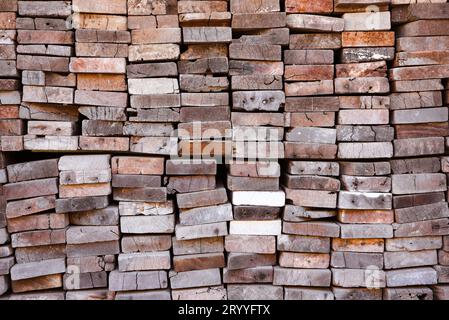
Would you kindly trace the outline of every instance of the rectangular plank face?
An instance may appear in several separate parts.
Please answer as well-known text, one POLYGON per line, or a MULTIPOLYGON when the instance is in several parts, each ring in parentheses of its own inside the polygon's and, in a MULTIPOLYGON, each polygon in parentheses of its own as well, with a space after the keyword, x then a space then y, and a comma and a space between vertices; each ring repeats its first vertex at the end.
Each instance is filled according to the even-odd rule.
POLYGON ((0 0, 0 299, 15 300, 449 300, 449 1, 441 0, 0 0))

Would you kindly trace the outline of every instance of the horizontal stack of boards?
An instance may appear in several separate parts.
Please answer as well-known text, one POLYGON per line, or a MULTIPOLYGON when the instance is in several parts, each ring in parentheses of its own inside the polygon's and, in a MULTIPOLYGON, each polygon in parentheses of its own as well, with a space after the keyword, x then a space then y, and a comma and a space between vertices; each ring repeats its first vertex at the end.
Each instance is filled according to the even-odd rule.
POLYGON ((0 0, 0 299, 33 300, 449 300, 449 218, 448 195, 449 157, 449 2, 438 0, 63 0, 34 1, 0 0))

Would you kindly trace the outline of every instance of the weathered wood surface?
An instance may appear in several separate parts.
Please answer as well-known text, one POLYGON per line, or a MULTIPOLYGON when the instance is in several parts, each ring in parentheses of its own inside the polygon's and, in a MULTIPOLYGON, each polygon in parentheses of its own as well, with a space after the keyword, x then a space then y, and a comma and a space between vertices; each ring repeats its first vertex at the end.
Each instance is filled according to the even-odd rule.
POLYGON ((6 294, 6 299, 114 299, 118 300, 165 299, 183 300, 328 299, 441 299, 449 297, 449 213, 447 200, 449 164, 448 153, 449 5, 441 0, 314 0, 239 0, 189 1, 164 0, 32 1, 0 0, 0 295, 6 294))

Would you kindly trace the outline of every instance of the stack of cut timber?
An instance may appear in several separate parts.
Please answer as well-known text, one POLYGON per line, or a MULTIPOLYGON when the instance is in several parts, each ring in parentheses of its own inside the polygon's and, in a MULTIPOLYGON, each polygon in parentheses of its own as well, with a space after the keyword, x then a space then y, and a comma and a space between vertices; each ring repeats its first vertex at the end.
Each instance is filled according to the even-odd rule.
POLYGON ((71 67, 78 75, 78 89, 75 95, 75 101, 79 106, 78 112, 86 118, 82 124, 82 137, 80 137, 80 145, 81 149, 101 150, 105 149, 119 151, 127 151, 129 147, 128 138, 118 137, 123 135, 123 121, 127 121, 126 110, 128 101, 126 92, 127 88, 125 76, 126 60, 128 56, 128 45, 131 41, 131 35, 127 30, 127 18, 116 14, 127 14, 126 1, 74 1, 75 20, 82 20, 86 24, 76 24, 76 58, 72 58, 71 67), (96 13, 115 13, 112 16, 96 13), (106 23, 109 19, 114 22, 110 26, 106 23), (84 12, 92 12, 88 14, 84 12))
MULTIPOLYGON (((441 285, 432 287, 434 293, 434 298, 441 300, 449 300, 449 285, 441 285)), ((441 283, 449 284, 449 280, 447 276, 449 269, 449 263, 445 260, 444 266, 440 266, 438 272, 439 276, 438 277, 438 282, 441 283)), ((445 79, 445 89, 443 99, 445 105, 448 106, 449 104, 449 79, 445 79)), ((445 236, 443 239, 443 254, 447 255, 449 251, 449 237, 445 236)), ((448 177, 449 171, 449 165, 446 166, 446 161, 443 157, 442 162, 443 173, 444 171, 448 177)), ((447 137, 446 138, 446 149, 448 145, 447 137)), ((442 264, 441 260, 439 264, 442 264)), ((449 45, 447 49, 449 50, 449 45)))
POLYGON ((226 299, 226 289, 221 285, 220 268, 225 267, 225 260, 223 244, 223 236, 227 234, 227 222, 233 219, 232 206, 228 201, 226 188, 220 187, 213 190, 177 194, 177 204, 179 208, 179 223, 176 230, 177 237, 173 239, 173 271, 169 274, 172 285, 172 300, 187 300, 196 299, 207 300, 211 299, 218 300, 226 299), (205 282, 201 282, 201 271, 215 275, 211 279, 205 282), (178 280, 190 274, 194 277, 190 284, 178 280), (212 292, 209 296, 206 292, 212 292), (216 229, 220 231, 215 233, 216 229))
POLYGON ((287 17, 287 25, 291 31, 289 49, 284 52, 286 101, 285 108, 285 125, 288 129, 285 136, 285 159, 305 159, 306 161, 287 161, 283 183, 285 187, 288 199, 293 206, 287 206, 284 216, 284 221, 297 222, 315 218, 323 218, 335 216, 332 211, 336 206, 339 183, 328 176, 338 176, 338 164, 324 161, 335 159, 337 152, 335 122, 336 113, 339 107, 339 101, 337 97, 328 97, 334 93, 334 50, 340 48, 340 33, 343 29, 343 19, 327 16, 333 12, 332 1, 321 1, 317 4, 310 4, 306 1, 287 1, 286 5, 287 17), (309 212, 310 217, 304 216, 299 220, 293 221, 288 219, 297 219, 301 217, 300 211, 309 212), (313 208, 318 208, 317 213, 313 214, 313 208))
MULTIPOLYGON (((332 65, 334 61, 334 54, 332 50, 341 49, 341 33, 344 28, 344 20, 340 18, 327 16, 333 12, 332 1, 320 1, 321 6, 312 5, 304 1, 287 1, 286 7, 287 13, 287 25, 290 29, 290 38, 289 49, 285 53, 284 60, 286 64, 285 73, 285 91, 287 97, 304 97, 294 99, 290 98, 290 109, 286 108, 286 112, 295 112, 287 115, 287 127, 309 126, 322 127, 332 127, 334 123, 334 105, 323 98, 315 97, 334 94, 334 69, 332 65), (319 100, 318 109, 309 109, 316 104, 305 102, 319 100), (306 111, 311 112, 315 111, 320 113, 307 117, 306 111)), ((292 143, 286 146, 286 153, 293 155, 301 149, 301 144, 292 143)))
POLYGON ((93 297, 105 297, 107 293, 103 288, 107 288, 107 272, 115 269, 115 256, 119 251, 119 240, 118 211, 117 207, 109 206, 109 196, 112 192, 111 187, 110 155, 88 155, 84 156, 62 156, 59 161, 59 197, 56 201, 56 212, 65 212, 70 214, 70 226, 67 230, 67 244, 66 248, 67 260, 67 269, 64 279, 64 288, 67 292, 66 299, 89 299, 93 297))
POLYGON ((217 160, 213 159, 179 159, 176 158, 172 159, 167 159, 167 164, 166 177, 164 177, 164 184, 167 188, 167 194, 172 195, 179 193, 186 193, 211 190, 217 189, 216 188, 217 160))
POLYGON ((337 218, 340 223, 340 238, 333 239, 332 246, 331 264, 333 277, 333 292, 337 300, 382 300, 382 289, 385 285, 385 274, 383 270, 383 255, 385 238, 393 238, 393 229, 391 225, 393 221, 392 198, 391 192, 390 163, 386 161, 367 162, 342 162, 340 168, 342 190, 339 195, 339 209, 337 218))
POLYGON ((223 237, 228 234, 227 221, 232 220, 232 207, 228 202, 227 191, 221 186, 216 186, 217 160, 173 159, 167 161, 166 174, 171 176, 170 184, 177 189, 176 201, 180 212, 173 239, 173 268, 169 274, 173 300, 222 300, 227 298, 226 289, 222 286, 221 271, 225 264, 223 237))
POLYGON ((23 95, 20 116, 28 121, 27 131, 23 141, 24 149, 29 150, 61 151, 78 150, 78 130, 77 125, 78 115, 73 106, 76 83, 76 75, 72 74, 69 69, 70 58, 73 53, 74 36, 69 18, 72 12, 71 1, 18 1, 17 36, 17 66, 22 72, 23 95))
POLYGON ((0 215, 0 296, 6 293, 9 289, 10 283, 10 279, 9 275, 11 267, 14 265, 15 261, 14 262, 13 249, 9 243, 10 237, 9 239, 9 234, 7 230, 4 215, 4 211, 0 215))
POLYGON ((233 39, 229 49, 231 85, 232 93, 233 158, 241 160, 248 159, 253 161, 260 160, 271 160, 276 161, 284 155, 282 139, 284 131, 281 110, 285 101, 285 95, 283 91, 283 83, 284 65, 282 61, 282 45, 288 44, 288 36, 289 32, 286 27, 286 14, 280 11, 280 5, 279 0, 264 1, 263 5, 250 1, 235 0, 231 2, 233 39))
MULTIPOLYGON (((340 188, 339 173, 339 166, 338 162, 320 161, 288 161, 283 176, 283 184, 286 191, 287 202, 283 214, 283 235, 279 237, 277 248, 279 252, 279 265, 284 268, 279 277, 281 284, 285 284, 285 300, 324 300, 333 299, 333 295, 330 289, 324 287, 330 287, 330 248, 331 238, 337 238, 340 234, 338 225, 331 220, 336 214, 337 196, 340 188), (288 280, 288 273, 295 275, 295 280, 288 280), (309 283, 304 280, 313 276, 315 280, 309 283)), ((275 272, 275 282, 277 277, 275 272)))
POLYGON ((178 23, 176 1, 154 1, 128 0, 128 27, 131 31, 131 44, 129 48, 129 65, 127 66, 128 90, 131 96, 130 108, 128 109, 129 121, 124 124, 124 135, 130 136, 130 152, 145 153, 159 155, 167 155, 176 154, 177 148, 177 139, 173 137, 174 128, 179 119, 180 96, 179 91, 178 74, 176 62, 179 58, 181 38, 181 30, 178 23))
POLYGON ((286 27, 286 15, 281 10, 280 0, 269 0, 260 2, 252 1, 233 0, 230 4, 232 15, 232 27, 233 39, 229 49, 231 85, 232 93, 232 128, 233 158, 227 169, 227 188, 231 194, 233 207, 234 219, 230 224, 230 235, 225 237, 225 248, 227 252, 227 267, 224 271, 223 279, 227 286, 229 300, 266 299, 283 299, 283 287, 273 286, 274 267, 277 263, 276 246, 277 237, 281 232, 280 214, 285 203, 285 194, 280 189, 280 166, 277 159, 283 158, 283 149, 284 121, 281 109, 285 102, 283 83, 284 65, 282 61, 282 46, 288 44, 288 31, 286 27))
POLYGON ((80 106, 80 112, 88 118, 82 122, 82 135, 79 139, 79 149, 84 150, 95 151, 99 150, 112 152, 129 151, 129 138, 124 136, 123 122, 126 118, 124 111, 128 103, 128 98, 126 80, 126 70, 128 51, 127 45, 130 41, 127 22, 127 0, 100 0, 96 1, 82 0, 73 0, 73 25, 76 30, 76 56, 70 59, 70 72, 77 74, 77 86, 75 94, 75 103, 80 106))
POLYGON ((445 92, 444 90, 443 95, 444 102, 447 106, 449 103, 449 79, 446 79, 445 84, 445 92))
POLYGON ((445 0, 55 0, 34 1, 0 0, 0 294, 7 299, 106 299, 129 300, 286 299, 290 300, 433 299, 449 300, 449 211, 448 200, 449 150, 449 3, 445 0), (84 155, 72 155, 81 149, 84 155))
POLYGON ((183 42, 186 46, 186 50, 182 53, 178 65, 181 94, 181 104, 180 123, 178 129, 178 136, 181 140, 179 145, 180 153, 183 158, 207 158, 229 156, 231 152, 230 142, 223 140, 231 137, 230 109, 229 104, 229 82, 227 76, 229 68, 228 59, 228 44, 232 39, 232 32, 230 26, 231 15, 228 11, 228 1, 178 1, 179 22, 182 28, 183 42))
POLYGON ((55 202, 58 191, 58 159, 50 159, 9 165, 7 168, 9 181, 3 188, 5 199, 7 200, 6 213, 8 230, 11 235, 12 246, 15 250, 16 263, 11 269, 12 291, 17 294, 27 292, 59 288, 63 287, 63 275, 66 270, 65 250, 66 238, 66 228, 70 222, 67 214, 55 212, 55 202))
MULTIPOLYGON (((392 160, 392 188, 395 212, 394 238, 387 240, 385 256, 386 282, 385 299, 404 299, 408 297, 416 298, 426 292, 427 298, 432 298, 432 294, 427 287, 399 288, 409 286, 423 286, 437 284, 439 274, 443 277, 444 270, 436 266, 436 270, 430 267, 438 264, 437 249, 442 248, 442 236, 448 235, 449 212, 445 196, 447 190, 445 174, 440 173, 440 163, 438 158, 433 156, 444 153, 444 141, 442 137, 440 142, 429 140, 421 141, 413 139, 395 140, 395 158, 403 158, 392 160), (401 157, 415 157, 419 155, 423 158, 406 159, 401 157)), ((441 256, 444 260, 444 251, 441 256)))
POLYGON ((335 93, 348 96, 339 96, 340 108, 337 123, 338 158, 345 161, 340 162, 341 191, 339 194, 337 219, 340 224, 340 238, 333 239, 331 260, 333 292, 336 300, 381 300, 385 279, 383 256, 385 238, 393 238, 393 229, 391 225, 393 221, 390 169, 388 159, 393 156, 394 129, 389 126, 389 111, 390 99, 387 95, 390 91, 387 75, 387 60, 393 59, 394 47, 394 32, 389 31, 391 27, 389 7, 375 7, 379 10, 370 10, 378 2, 364 1, 353 6, 347 1, 337 1, 335 9, 342 17, 344 24, 344 31, 342 35, 342 50, 339 62, 336 66, 335 93))
POLYGON ((181 32, 179 28, 176 1, 155 2, 138 0, 128 0, 128 27, 132 33, 132 44, 129 49, 129 63, 127 70, 129 89, 131 96, 130 108, 128 109, 129 121, 125 127, 125 134, 138 136, 131 138, 131 151, 138 152, 168 155, 176 152, 176 139, 170 139, 174 125, 179 122, 180 104, 179 84, 177 78, 178 73, 176 63, 179 58, 181 38, 181 32))
MULTIPOLYGON (((124 134, 122 121, 126 120, 125 111, 127 96, 123 91, 127 91, 125 72, 128 53, 129 34, 127 30, 126 18, 116 14, 127 14, 126 1, 101 1, 94 4, 90 1, 74 1, 73 7, 76 36, 75 57, 71 59, 70 71, 77 74, 77 88, 76 97, 77 103, 81 104, 80 113, 88 118, 82 122, 82 136, 80 140, 81 149, 96 148, 97 142, 101 149, 109 149, 119 151, 127 151, 127 147, 114 149, 114 139, 109 137, 120 136, 124 134), (113 22, 109 28, 105 26, 109 18, 113 22), (108 137, 103 140, 94 137, 108 137), (103 15, 107 13, 114 14, 112 16, 103 15), (100 140, 105 144, 99 144, 100 140), (108 139, 110 143, 106 143, 108 139)), ((125 138, 124 146, 128 145, 125 138)), ((116 140, 117 144, 121 140, 116 140)))
POLYGON ((173 202, 167 199, 167 192, 165 187, 161 187, 164 170, 164 158, 156 157, 123 157, 112 157, 112 164, 113 180, 112 180, 114 200, 119 202, 120 226, 122 236, 121 241, 121 252, 118 258, 118 269, 111 272, 109 279, 109 290, 116 293, 115 298, 119 300, 137 300, 141 299, 162 300, 170 300, 170 293, 167 289, 168 285, 167 271, 171 266, 171 257, 170 250, 172 246, 171 235, 174 231, 175 219, 173 202))
POLYGON ((448 257, 446 240, 448 233, 449 213, 446 195, 447 189, 448 158, 438 156, 445 154, 445 140, 449 134, 447 103, 442 99, 444 91, 443 80, 449 78, 448 41, 449 4, 444 1, 437 3, 416 3, 400 5, 398 1, 392 1, 392 22, 395 26, 397 41, 396 45, 397 53, 390 72, 390 78, 392 82, 391 109, 393 110, 391 123, 395 126, 394 157, 392 161, 392 185, 395 213, 394 238, 386 242, 385 265, 388 289, 385 290, 384 299, 403 299, 407 297, 432 299, 432 290, 435 299, 446 299, 449 292, 448 280, 448 257))
MULTIPOLYGON (((442 253, 443 257, 438 263, 443 266, 436 267, 438 274, 438 282, 441 284, 432 287, 435 299, 442 300, 449 300, 449 280, 448 276, 449 270, 449 263, 447 257, 449 250, 449 236, 443 236, 443 251, 442 253)), ((445 105, 448 106, 449 104, 449 79, 445 79, 445 90, 443 93, 443 100, 445 105)), ((447 177, 449 173, 449 166, 445 164, 447 160, 443 158, 442 161, 443 172, 445 172, 447 177)), ((449 144, 446 136, 446 149, 449 144)), ((449 46, 447 48, 449 51, 449 46)))
POLYGON ((0 115, 0 149, 3 151, 19 151, 23 150, 23 139, 22 135, 25 129, 25 124, 19 118, 19 108, 21 100, 21 95, 19 91, 20 84, 19 75, 16 64, 16 14, 18 7, 17 0, 4 0, 0 2, 0 106, 1 110, 0 115))
POLYGON ((14 252, 12 247, 10 243, 10 238, 9 233, 7 228, 6 211, 6 198, 3 191, 3 184, 7 182, 7 176, 5 166, 4 154, 0 154, 0 163, 1 167, 3 167, 0 171, 0 297, 4 294, 9 290, 10 282, 10 276, 9 276, 11 267, 13 266, 15 262, 13 254, 14 252))
POLYGON ((286 104, 285 105, 285 125, 288 129, 285 135, 285 158, 289 160, 284 163, 283 174, 283 183, 288 204, 284 207, 283 220, 283 235, 279 238, 278 245, 280 270, 275 270, 274 283, 286 286, 285 299, 290 300, 313 299, 334 299, 329 287, 331 283, 330 260, 330 239, 339 236, 339 226, 331 219, 336 216, 337 198, 340 187, 338 163, 329 161, 335 159, 337 153, 335 120, 339 105, 338 97, 330 97, 334 92, 334 50, 341 48, 341 34, 344 24, 341 18, 329 16, 333 13, 333 1, 321 1, 314 3, 302 1, 286 1, 287 25, 290 30, 289 49, 284 51, 286 104))
POLYGON ((231 191, 234 214, 234 220, 230 225, 230 235, 225 237, 225 248, 228 254, 227 267, 224 271, 224 283, 228 283, 228 298, 234 300, 259 299, 283 299, 283 288, 273 286, 273 268, 277 263, 276 247, 277 237, 281 232, 281 222, 280 217, 285 201, 285 193, 279 189, 280 169, 278 162, 263 161, 243 162, 237 160, 228 166, 227 188, 231 191))
POLYGON ((424 137, 444 137, 449 135, 448 108, 443 105, 442 96, 443 91, 442 79, 449 78, 449 62, 448 58, 449 46, 449 31, 445 26, 449 21, 449 3, 437 3, 433 4, 415 4, 393 7, 392 12, 392 22, 396 24, 397 42, 397 53, 390 74, 390 79, 392 83, 392 101, 391 105, 393 112, 392 122, 395 126, 397 139, 402 139, 424 137))
MULTIPOLYGON (((391 27, 391 15, 389 11, 389 3, 396 0, 362 0, 358 1, 344 0, 335 0, 335 12, 342 15, 344 22, 344 31, 341 38, 341 44, 343 48, 341 54, 341 62, 346 64, 353 63, 371 62, 380 61, 390 61, 394 59, 395 33, 390 31, 391 27)), ((354 83, 343 80, 335 88, 337 93, 341 90, 353 90, 359 87, 364 87, 369 88, 371 84, 376 88, 385 87, 384 80, 380 79, 362 79, 354 83)))

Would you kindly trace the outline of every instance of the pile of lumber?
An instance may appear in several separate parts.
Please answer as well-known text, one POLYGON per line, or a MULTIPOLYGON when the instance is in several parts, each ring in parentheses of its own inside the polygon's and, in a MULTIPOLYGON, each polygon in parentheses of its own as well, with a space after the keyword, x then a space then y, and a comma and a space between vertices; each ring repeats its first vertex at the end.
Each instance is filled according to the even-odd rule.
POLYGON ((394 55, 394 34, 391 30, 390 12, 387 7, 371 12, 365 8, 358 8, 346 5, 338 8, 343 20, 344 28, 342 35, 342 49, 340 59, 336 65, 335 93, 346 96, 340 96, 340 107, 337 120, 338 159, 341 159, 340 168, 341 191, 338 196, 338 219, 340 228, 340 237, 333 240, 331 261, 333 293, 336 299, 363 299, 378 300, 382 299, 382 290, 385 286, 384 257, 384 241, 393 236, 393 219, 390 168, 389 160, 393 155, 394 130, 389 124, 389 115, 390 99, 387 95, 390 89, 387 73, 387 63, 394 55))
POLYGON ((170 250, 172 246, 171 235, 174 231, 175 221, 173 200, 167 200, 167 187, 161 187, 164 170, 164 158, 158 157, 137 157, 117 156, 112 158, 112 175, 113 199, 119 203, 121 242, 121 249, 118 258, 118 269, 111 272, 109 279, 109 290, 117 292, 116 299, 170 299, 170 293, 167 289, 168 285, 167 271, 171 268, 171 255, 170 250))
POLYGON ((80 107, 78 112, 86 118, 82 122, 82 132, 80 133, 78 149, 83 150, 95 151, 99 150, 117 152, 129 150, 129 138, 125 137, 124 120, 126 120, 125 110, 128 100, 126 77, 126 69, 130 36, 127 24, 127 3, 115 1, 111 3, 104 1, 91 2, 85 1, 73 1, 73 14, 72 19, 75 32, 75 56, 70 59, 70 72, 77 78, 74 102, 80 107))
POLYGON ((66 232, 66 241, 67 269, 64 278, 64 288, 67 292, 67 299, 73 299, 73 297, 88 298, 93 292, 83 290, 91 290, 108 287, 108 272, 114 270, 116 266, 116 256, 119 252, 119 228, 118 207, 110 204, 108 196, 112 193, 111 182, 111 155, 78 155, 76 156, 64 156, 60 158, 58 163, 59 173, 59 197, 56 203, 56 212, 63 212, 69 216, 70 224, 66 232))
MULTIPOLYGON (((22 103, 20 111, 20 117, 27 120, 23 128, 25 132, 22 143, 25 150, 49 150, 53 151, 62 150, 78 150, 78 114, 77 110, 69 106, 74 104, 76 82, 77 83, 76 75, 70 73, 70 59, 73 54, 74 34, 71 24, 68 19, 72 13, 71 1, 52 2, 18 1, 18 16, 16 24, 17 32, 17 68, 21 71, 22 79, 22 103)), ((19 150, 21 144, 18 139, 15 146, 10 149, 19 150)))
POLYGON ((17 1, 7 1, 3 0, 0 4, 0 103, 1 107, 0 118, 0 148, 2 152, 9 151, 19 151, 23 150, 23 140, 22 136, 25 132, 25 124, 20 115, 21 94, 20 89, 21 85, 20 76, 17 65, 18 62, 17 57, 19 48, 16 47, 17 33, 17 26, 20 26, 20 20, 17 25, 17 16, 18 6, 17 1))
POLYGON ((53 0, 42 1, 0 0, 0 293, 2 299, 233 300, 351 300, 449 299, 449 213, 448 200, 449 148, 449 5, 446 1, 392 0, 53 0))
POLYGON ((11 285, 14 293, 20 293, 50 289, 63 288, 63 275, 66 271, 66 234, 69 223, 69 215, 58 209, 56 204, 58 193, 58 159, 51 159, 7 165, 8 183, 3 186, 6 203, 6 213, 8 230, 11 235, 11 244, 14 249, 15 263, 11 270, 11 285))
MULTIPOLYGON (((14 265, 14 258, 13 254, 14 252, 12 247, 10 243, 10 238, 9 233, 7 228, 6 211, 6 202, 3 190, 3 184, 7 182, 7 178, 6 169, 4 168, 0 170, 1 181, 0 206, 0 296, 4 294, 9 290, 10 284, 9 276, 11 267, 14 265)), ((2 167, 4 167, 4 159, 0 159, 2 167)))
POLYGON ((290 33, 288 48, 284 52, 285 73, 284 78, 286 99, 284 111, 286 132, 285 137, 285 163, 283 169, 283 184, 286 194, 287 204, 284 209, 283 215, 282 236, 278 239, 279 261, 280 268, 274 271, 274 285, 285 285, 285 299, 291 300, 302 299, 334 299, 331 289, 330 252, 331 239, 339 237, 339 227, 335 222, 338 192, 340 188, 339 173, 339 164, 333 161, 337 154, 337 147, 335 123, 340 102, 334 94, 334 66, 336 51, 341 48, 341 35, 344 25, 343 19, 337 16, 331 16, 334 10, 333 1, 320 1, 315 4, 304 1, 286 1, 287 23, 290 33))
POLYGON ((179 213, 173 240, 173 267, 169 274, 173 300, 207 299, 209 296, 213 299, 227 299, 226 290, 221 281, 222 268, 226 266, 224 251, 224 236, 228 234, 227 221, 233 220, 232 206, 229 202, 226 190, 223 186, 216 183, 217 165, 216 160, 204 160, 191 162, 186 160, 168 160, 167 165, 167 174, 172 174, 174 179, 179 179, 180 185, 189 185, 189 188, 176 188, 176 203, 179 213))
POLYGON ((274 267, 277 263, 276 246, 277 237, 281 232, 280 214, 285 203, 285 195, 280 186, 280 167, 278 159, 282 158, 284 153, 282 141, 284 134, 282 108, 285 98, 282 79, 284 72, 281 45, 285 45, 288 38, 285 12, 281 12, 279 1, 267 1, 260 3, 238 0, 231 3, 233 41, 229 48, 231 89, 232 99, 232 131, 233 153, 227 172, 226 184, 232 199, 234 219, 230 224, 229 235, 225 237, 225 249, 227 253, 227 267, 223 274, 223 281, 227 284, 228 300, 245 300, 255 298, 282 299, 283 293, 280 287, 273 286, 274 267))
POLYGON ((434 299, 446 299, 449 293, 447 273, 447 240, 449 217, 447 201, 447 160, 444 156, 447 144, 445 140, 449 133, 447 100, 443 98, 445 78, 449 78, 447 47, 443 44, 449 40, 449 32, 446 26, 448 21, 448 3, 437 3, 430 5, 417 3, 406 6, 393 6, 391 20, 396 31, 397 53, 388 74, 392 85, 391 104, 391 124, 395 127, 394 158, 391 162, 393 203, 395 216, 394 237, 386 242, 384 258, 386 273, 386 286, 399 288, 386 290, 388 298, 395 298, 399 295, 423 296, 432 297, 432 292, 428 286, 433 286, 434 299), (423 286, 427 287, 415 288, 403 288, 407 286, 423 286))
POLYGON ((228 4, 224 2, 206 2, 178 1, 179 24, 182 29, 182 37, 185 48, 180 57, 178 62, 179 82, 181 94, 181 103, 180 116, 177 135, 180 139, 179 146, 179 154, 185 158, 210 158, 230 155, 230 142, 222 139, 230 138, 231 132, 229 97, 228 91, 230 87, 228 77, 229 68, 228 57, 228 44, 232 39, 232 33, 229 25, 231 15, 228 11, 228 4))
MULTIPOLYGON (((176 124, 180 119, 180 94, 177 68, 176 63, 180 54, 181 32, 178 21, 176 1, 160 1, 156 2, 128 1, 128 28, 130 32, 130 41, 127 72, 128 91, 130 95, 130 106, 126 111, 125 120, 129 121, 124 124, 123 128, 118 128, 118 135, 128 136, 130 140, 130 151, 137 153, 146 153, 158 155, 176 155, 177 141, 173 134, 176 124)), ((108 1, 105 1, 105 10, 110 5, 108 1)), ((118 103, 121 107, 126 105, 126 97, 124 103, 118 103)), ((115 2, 123 4, 123 1, 115 2)))

